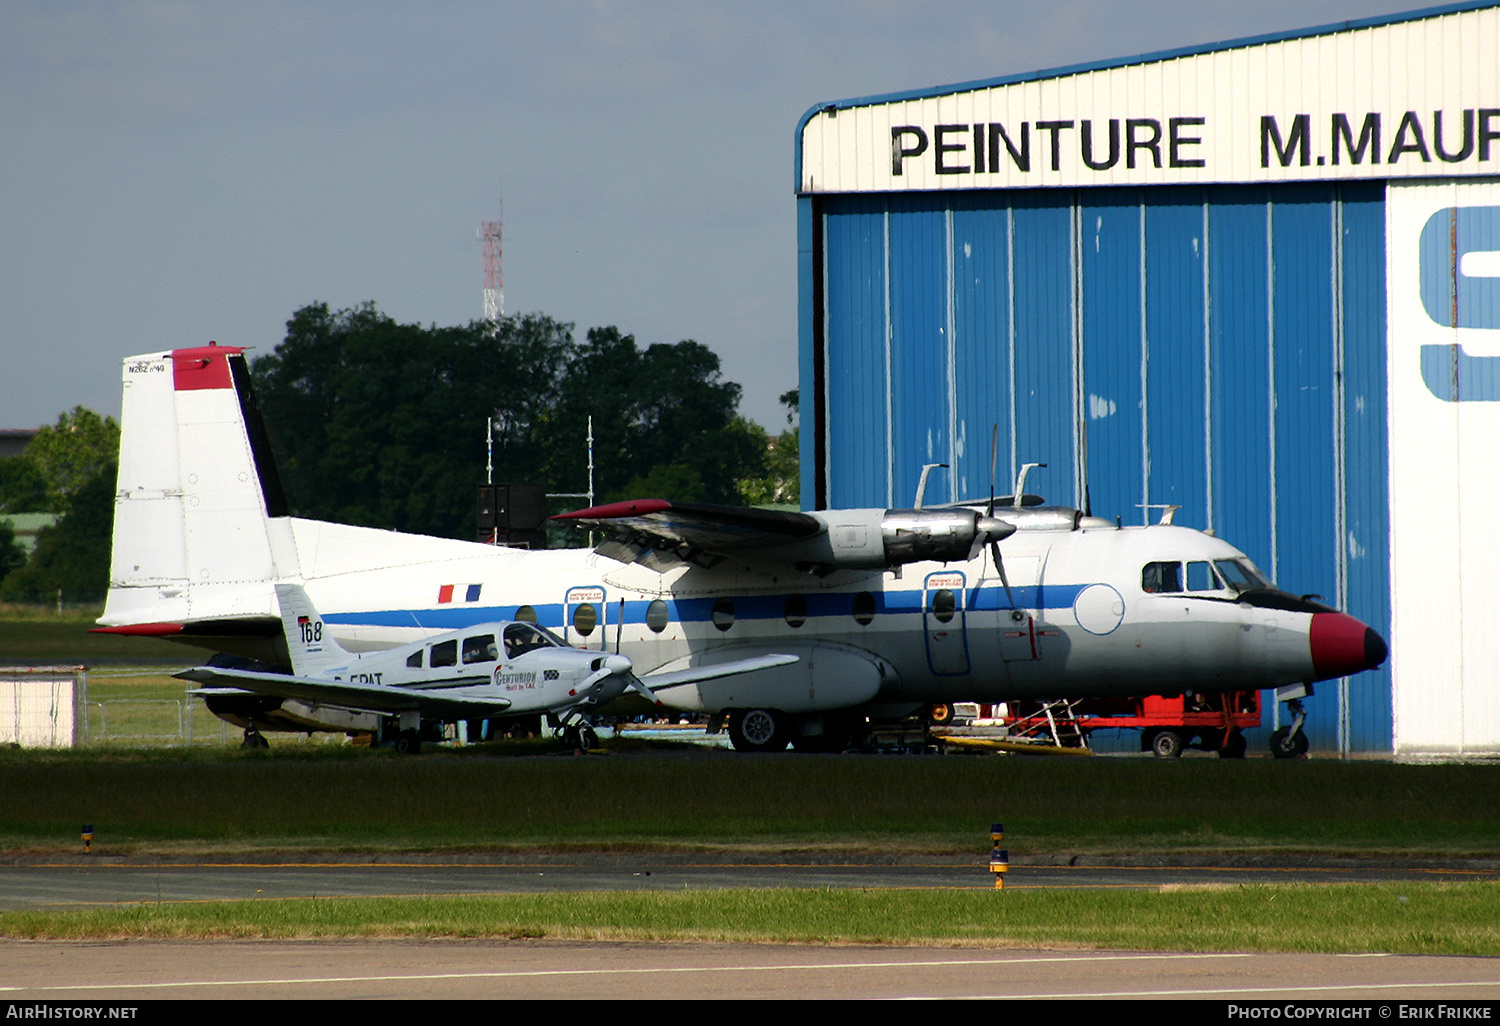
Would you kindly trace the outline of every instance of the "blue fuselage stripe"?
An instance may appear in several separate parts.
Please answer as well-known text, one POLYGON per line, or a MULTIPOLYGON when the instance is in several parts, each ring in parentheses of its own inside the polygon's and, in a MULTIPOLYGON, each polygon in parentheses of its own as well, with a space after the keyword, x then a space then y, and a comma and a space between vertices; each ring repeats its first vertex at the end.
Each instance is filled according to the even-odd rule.
MULTIPOLYGON (((378 610, 324 615, 323 619, 331 624, 391 627, 413 627, 428 630, 455 630, 479 623, 515 619, 520 606, 468 605, 433 608, 378 610)), ((1013 587, 1008 594, 1003 587, 989 586, 966 589, 964 608, 968 611, 992 612, 1007 609, 1068 609, 1087 584, 1013 587)), ((785 618, 789 595, 723 596, 732 600, 735 620, 779 620, 785 618)), ((854 592, 831 593, 796 593, 806 602, 806 617, 853 616, 854 592)), ((714 607, 722 598, 685 598, 666 601, 671 621, 685 624, 710 624, 714 607)), ((882 614, 916 614, 922 612, 923 592, 919 590, 872 592, 877 617, 882 614)), ((540 625, 554 629, 563 627, 567 610, 564 603, 530 604, 540 625)), ((644 623, 651 600, 627 600, 624 604, 625 623, 644 623)), ((603 619, 613 625, 619 615, 620 601, 606 599, 603 619)))

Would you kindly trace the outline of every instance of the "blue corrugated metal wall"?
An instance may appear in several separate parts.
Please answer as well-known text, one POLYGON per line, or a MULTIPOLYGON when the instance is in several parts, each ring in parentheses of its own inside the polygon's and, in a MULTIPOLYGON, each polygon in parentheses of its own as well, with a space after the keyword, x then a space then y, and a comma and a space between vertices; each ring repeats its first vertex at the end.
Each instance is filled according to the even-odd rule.
MULTIPOLYGON (((1000 425, 999 491, 1006 492, 1021 462, 1046 462, 1028 489, 1103 514, 1143 523, 1142 504, 1180 504, 1177 522, 1217 530, 1293 592, 1320 594, 1389 635, 1389 596, 1383 187, 1382 183, 937 193, 820 197, 823 310, 811 310, 823 348, 821 410, 827 464, 818 468, 829 507, 908 506, 923 463, 951 463, 928 483, 929 501, 980 497, 988 491, 990 426, 1000 425)), ((1309 704, 1309 736, 1319 750, 1384 751, 1391 747, 1390 683, 1385 670, 1323 685, 1309 704)))

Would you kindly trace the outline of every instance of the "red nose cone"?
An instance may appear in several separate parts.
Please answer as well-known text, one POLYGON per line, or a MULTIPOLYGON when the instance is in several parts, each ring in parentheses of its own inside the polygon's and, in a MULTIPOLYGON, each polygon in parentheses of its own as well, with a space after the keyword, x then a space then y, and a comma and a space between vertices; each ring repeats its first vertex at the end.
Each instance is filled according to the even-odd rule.
POLYGON ((1316 680, 1324 680, 1349 675, 1379 666, 1388 654, 1387 645, 1380 635, 1355 618, 1337 611, 1313 614, 1310 630, 1310 645, 1316 680))

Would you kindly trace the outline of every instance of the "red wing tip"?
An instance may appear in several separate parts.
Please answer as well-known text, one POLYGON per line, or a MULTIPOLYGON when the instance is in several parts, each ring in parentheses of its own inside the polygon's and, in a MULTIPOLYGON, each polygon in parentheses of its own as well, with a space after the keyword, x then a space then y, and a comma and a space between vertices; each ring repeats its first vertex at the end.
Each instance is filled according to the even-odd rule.
POLYGON ((555 515, 551 519, 561 520, 576 519, 613 519, 638 516, 665 511, 671 508, 671 503, 665 500, 655 499, 643 499, 613 503, 555 515))
POLYGON ((91 628, 89 633, 101 633, 131 636, 161 636, 179 633, 185 628, 182 624, 172 623, 150 623, 148 624, 134 624, 91 628))

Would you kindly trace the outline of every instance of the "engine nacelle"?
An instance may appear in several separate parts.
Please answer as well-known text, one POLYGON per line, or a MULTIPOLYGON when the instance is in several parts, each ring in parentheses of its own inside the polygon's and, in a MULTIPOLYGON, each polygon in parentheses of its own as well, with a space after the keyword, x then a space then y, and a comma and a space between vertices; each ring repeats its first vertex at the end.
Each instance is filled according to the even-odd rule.
POLYGON ((919 509, 866 509, 813 511, 806 514, 823 522, 825 529, 818 534, 766 552, 767 557, 786 560, 804 569, 881 569, 922 561, 964 561, 976 556, 984 544, 1002 539, 1015 531, 1015 526, 986 516, 972 508, 946 507, 919 509))

